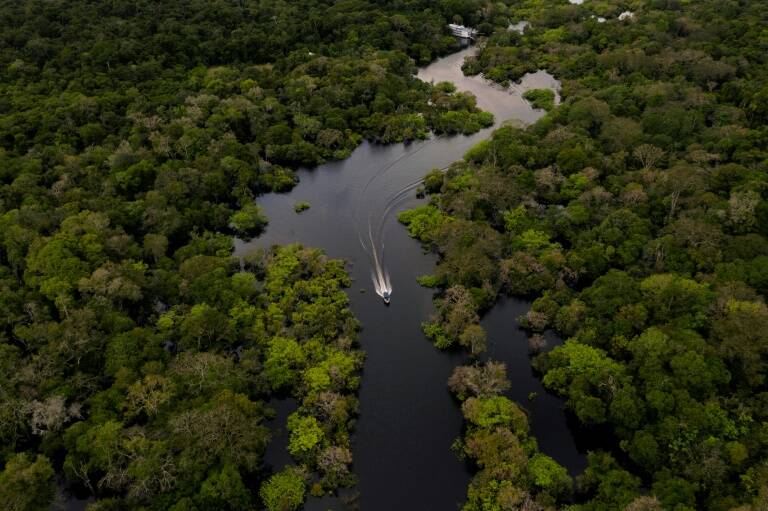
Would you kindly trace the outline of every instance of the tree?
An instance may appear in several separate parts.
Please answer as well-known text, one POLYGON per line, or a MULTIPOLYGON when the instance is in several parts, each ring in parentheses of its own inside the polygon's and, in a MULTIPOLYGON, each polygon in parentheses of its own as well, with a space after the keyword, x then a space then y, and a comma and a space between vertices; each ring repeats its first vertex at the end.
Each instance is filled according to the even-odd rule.
POLYGON ((547 367, 543 382, 546 387, 569 397, 569 404, 583 422, 599 424, 606 421, 606 406, 621 387, 626 379, 625 368, 619 363, 608 357, 604 351, 569 339, 564 345, 557 347, 546 356, 545 361, 547 367))
POLYGON ((244 485, 240 475, 236 468, 231 465, 226 465, 221 470, 210 475, 203 483, 195 499, 201 509, 216 509, 236 511, 245 511, 251 509, 251 501, 250 494, 244 485))
POLYGON ((534 108, 540 108, 548 111, 555 107, 555 95, 553 91, 549 89, 529 89, 523 94, 523 98, 531 102, 534 108))
POLYGON ((262 485, 259 493, 264 504, 268 511, 293 511, 299 509, 304 501, 305 495, 305 481, 303 473, 295 467, 288 467, 272 476, 266 481, 262 485))
POLYGON ((655 167, 655 165, 665 156, 665 151, 662 149, 650 144, 642 144, 633 150, 633 154, 641 164, 644 171, 648 171, 655 167))
POLYGON ((260 423, 262 419, 261 406, 241 394, 236 394, 229 390, 224 390, 213 397, 200 408, 181 411, 169 420, 169 429, 187 456, 193 459, 217 460, 253 471, 259 463, 269 437, 268 430, 260 423))
POLYGON ((470 396, 483 397, 488 397, 500 394, 510 386, 506 376, 506 367, 504 363, 492 361, 488 361, 485 365, 465 366, 459 366, 455 368, 448 382, 450 390, 461 400, 463 400, 470 396))
POLYGON ((55 432, 62 428, 63 425, 70 420, 81 417, 81 405, 77 403, 72 403, 67 407, 65 396, 51 396, 42 401, 35 400, 29 403, 26 411, 30 416, 30 425, 33 433, 39 435, 43 435, 49 432, 55 432))
POLYGON ((34 459, 26 453, 18 453, 9 459, 4 469, 0 474, 0 496, 4 507, 10 511, 43 511, 49 509, 53 501, 55 488, 54 471, 49 460, 45 456, 37 455, 34 459))
POLYGON ((247 239, 261 233, 267 224, 267 219, 262 213, 260 208, 254 203, 248 203, 230 217, 230 222, 236 231, 247 239))
POLYGON ((756 386, 761 384, 765 381, 764 368, 764 358, 768 353, 768 308, 764 303, 732 300, 728 303, 726 309, 724 317, 719 318, 713 322, 713 334, 720 343, 719 349, 723 357, 735 364, 738 372, 750 386, 756 386))
POLYGON ((583 509, 591 511, 614 509, 622 509, 632 503, 639 495, 641 482, 639 478, 633 476, 625 470, 621 469, 612 456, 602 451, 588 454, 588 466, 582 475, 577 478, 577 485, 581 491, 587 493, 590 499, 583 509))
POLYGON ((172 400, 174 391, 174 387, 172 383, 169 379, 162 376, 150 374, 132 384, 128 389, 127 404, 131 414, 135 414, 144 413, 150 416, 157 415, 162 406, 172 400))
POLYGON ((671 322, 676 320, 682 324, 696 326, 700 324, 706 307, 712 299, 712 295, 707 285, 672 274, 660 274, 650 276, 641 282, 640 286, 645 298, 645 302, 657 322, 671 322))
POLYGON ((490 428, 497 425, 506 426, 510 427, 514 432, 527 432, 528 428, 527 418, 517 405, 504 396, 492 396, 494 397, 482 398, 470 397, 462 404, 462 411, 466 419, 476 426, 483 428, 490 428))
POLYGON ((344 483, 348 481, 350 473, 350 464, 353 462, 352 453, 347 447, 331 446, 321 451, 317 458, 318 468, 323 475, 323 480, 332 486, 336 486, 344 483))
POLYGON ((754 191, 750 191, 736 192, 732 193, 729 202, 729 216, 736 232, 749 232, 753 230, 756 224, 756 218, 755 216, 756 208, 760 201, 760 195, 754 191))
POLYGON ((486 335, 484 329, 478 324, 469 324, 459 336, 459 344, 469 349, 470 352, 474 355, 478 355, 486 350, 486 335))
POLYGON ((302 416, 297 412, 288 417, 288 428, 290 435, 288 449, 291 454, 298 457, 305 455, 316 448, 322 441, 324 437, 324 433, 317 420, 311 416, 302 416))
POLYGON ((635 499, 624 508, 624 511, 662 511, 664 509, 659 501, 655 497, 647 496, 642 496, 635 499))
POLYGON ((554 495, 561 495, 566 494, 571 490, 572 482, 565 468, 560 465, 551 458, 540 453, 535 455, 529 460, 528 469, 536 486, 550 492, 554 495))
POLYGON ((597 133, 604 122, 608 119, 610 111, 608 105, 604 102, 592 97, 588 97, 575 101, 568 110, 568 120, 569 124, 580 127, 593 133, 597 133))
POLYGON ((277 337, 270 342, 266 358, 264 362, 264 369, 266 377, 273 389, 277 389, 282 387, 295 381, 297 371, 303 367, 306 361, 306 357, 301 347, 295 340, 277 337))

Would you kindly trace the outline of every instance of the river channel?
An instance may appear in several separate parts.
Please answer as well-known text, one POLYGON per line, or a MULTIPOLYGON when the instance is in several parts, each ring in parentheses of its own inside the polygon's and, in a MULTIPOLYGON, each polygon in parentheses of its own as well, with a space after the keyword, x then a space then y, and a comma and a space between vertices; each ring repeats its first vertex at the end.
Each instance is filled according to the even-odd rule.
MULTIPOLYGON (((359 395, 361 412, 354 431, 354 471, 359 479, 359 507, 365 511, 425 509, 456 510, 464 500, 471 472, 449 448, 462 429, 460 410, 448 392, 446 382, 453 368, 465 360, 463 354, 438 352, 422 335, 419 325, 433 312, 432 291, 417 285, 416 277, 433 272, 436 260, 407 235, 406 231, 397 221, 397 213, 425 202, 414 194, 417 181, 432 168, 442 168, 459 159, 472 146, 491 135, 493 127, 470 136, 437 137, 407 144, 380 145, 364 142, 347 159, 298 172, 300 182, 290 193, 264 195, 257 200, 270 222, 264 235, 247 243, 237 241, 235 254, 243 254, 257 247, 296 242, 323 249, 330 257, 345 259, 354 282, 349 291, 352 310, 363 326, 359 339, 367 355, 359 395), (388 275, 392 289, 391 304, 387 307, 376 293, 370 276, 376 267, 371 250, 376 252, 379 268, 388 275), (293 205, 304 200, 312 207, 300 215, 294 212, 293 205)), ((509 395, 531 412, 532 431, 542 449, 574 473, 584 468, 584 457, 568 427, 562 401, 545 393, 529 365, 526 335, 517 327, 516 317, 528 309, 528 302, 506 299, 489 312, 483 323, 488 332, 489 356, 507 363, 513 387, 509 395), (529 402, 527 396, 534 391, 540 396, 529 402)), ((462 60, 476 50, 468 47, 419 70, 418 77, 426 81, 452 81, 459 90, 475 93, 480 107, 495 114, 497 128, 501 122, 533 123, 545 112, 533 109, 520 95, 529 88, 559 88, 558 82, 544 72, 527 75, 521 83, 505 90, 478 77, 465 77, 460 70, 462 60)), ((283 442, 278 438, 267 454, 267 462, 278 468, 288 461, 283 442)), ((277 403, 278 421, 291 412, 292 401, 277 403)), ((316 500, 307 502, 307 509, 326 509, 337 504, 316 500)))

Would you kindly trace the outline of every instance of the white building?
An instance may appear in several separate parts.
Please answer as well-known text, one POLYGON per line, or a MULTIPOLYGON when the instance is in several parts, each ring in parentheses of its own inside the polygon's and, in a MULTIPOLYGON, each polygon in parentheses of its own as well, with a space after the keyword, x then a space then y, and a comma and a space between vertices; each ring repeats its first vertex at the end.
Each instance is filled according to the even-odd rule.
POLYGON ((478 33, 478 31, 470 27, 466 27, 462 25, 452 24, 448 25, 452 32, 454 36, 466 39, 475 39, 478 33))

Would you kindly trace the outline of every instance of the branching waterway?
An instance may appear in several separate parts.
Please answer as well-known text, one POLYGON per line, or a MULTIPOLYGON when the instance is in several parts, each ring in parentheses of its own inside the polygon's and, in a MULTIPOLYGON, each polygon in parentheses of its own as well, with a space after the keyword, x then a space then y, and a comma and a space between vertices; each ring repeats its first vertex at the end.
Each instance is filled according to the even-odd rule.
MULTIPOLYGON (((359 478, 360 506, 365 511, 401 509, 456 509, 464 499, 471 471, 450 450, 453 440, 461 434, 461 413, 445 385, 453 367, 465 360, 463 354, 438 352, 423 336, 419 325, 433 312, 432 292, 416 284, 417 276, 433 273, 435 262, 396 220, 397 213, 423 203, 414 193, 422 178, 431 168, 444 168, 464 155, 474 144, 490 136, 492 128, 470 136, 439 137, 407 144, 380 145, 364 142, 346 160, 299 172, 300 182, 289 194, 268 194, 257 200, 270 220, 265 234, 249 243, 237 242, 237 254, 244 254, 256 247, 296 242, 324 249, 330 257, 347 259, 354 283, 349 292, 353 311, 363 325, 360 340, 367 355, 360 392, 360 415, 355 428, 354 470, 359 478), (293 205, 305 201, 312 207, 302 214, 295 214, 293 205), (385 290, 393 294, 390 307, 384 307, 381 296, 385 290)), ((514 386, 510 395, 531 411, 532 432, 545 452, 574 472, 582 468, 585 460, 568 428, 561 400, 545 394, 529 366, 526 335, 517 328, 515 317, 529 306, 524 301, 508 300, 491 311, 486 321, 492 356, 507 363, 514 386), (542 395, 531 403, 526 401, 527 392, 538 392, 542 395)), ((544 112, 532 108, 520 95, 527 89, 548 87, 557 90, 560 84, 544 71, 526 76, 520 84, 505 90, 478 77, 465 77, 460 70, 464 58, 475 50, 469 48, 442 59, 419 71, 418 77, 426 81, 452 81, 460 90, 474 93, 480 107, 494 114, 497 122, 534 123, 544 112)), ((289 460, 281 449, 270 449, 267 462, 278 468, 289 460)), ((326 509, 337 504, 308 500, 306 509, 326 509)), ((289 414, 291 403, 282 403, 281 416, 289 414)))

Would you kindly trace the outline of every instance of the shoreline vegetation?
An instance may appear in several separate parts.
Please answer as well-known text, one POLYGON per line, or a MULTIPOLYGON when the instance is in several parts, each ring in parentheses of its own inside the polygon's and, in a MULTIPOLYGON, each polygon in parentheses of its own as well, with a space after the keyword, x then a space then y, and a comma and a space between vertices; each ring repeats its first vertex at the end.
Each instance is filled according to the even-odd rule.
POLYGON ((532 358, 546 388, 562 396, 582 427, 607 432, 606 450, 589 453, 587 470, 576 478, 574 491, 536 493, 538 480, 568 487, 554 461, 537 477, 535 450, 524 450, 516 459, 497 458, 525 438, 514 425, 518 409, 496 397, 506 384, 503 365, 493 361, 458 368, 448 384, 462 401, 467 430, 457 446, 477 467, 463 510, 509 509, 750 511, 764 508, 768 496, 767 443, 763 440, 768 342, 768 177, 767 99, 768 75, 764 33, 768 14, 757 3, 728 1, 675 2, 665 1, 634 2, 632 16, 621 15, 623 3, 585 1, 575 5, 522 1, 516 18, 530 21, 523 34, 497 28, 463 69, 504 84, 542 67, 562 81, 563 102, 527 130, 504 125, 445 172, 431 172, 424 182, 430 203, 399 215, 411 235, 440 256, 435 272, 418 280, 438 290, 435 315, 423 324, 424 333, 442 350, 456 345, 478 357, 485 351, 485 336, 478 319, 503 294, 534 299, 531 310, 518 319, 536 344, 541 333, 551 328, 567 341, 532 358), (487 396, 469 407, 467 397, 480 392, 487 396))
POLYGON ((356 393, 363 356, 356 343, 356 324, 342 288, 350 285, 343 264, 308 248, 292 246, 233 260, 231 236, 256 237, 268 222, 254 200, 261 193, 290 189, 295 184, 294 169, 346 157, 364 139, 387 143, 424 138, 430 133, 470 133, 492 124, 492 116, 478 109, 473 96, 456 92, 450 84, 426 84, 414 76, 417 67, 458 48, 446 25, 454 15, 480 21, 474 3, 412 1, 405 6, 362 2, 113 1, 0 2, 0 350, 0 498, 21 511, 67 505, 62 490, 93 498, 88 510, 289 510, 301 508, 307 496, 325 496, 354 483, 350 436, 357 408, 356 393), (295 464, 274 475, 264 471, 262 456, 271 434, 265 425, 270 397, 289 393, 300 403, 288 421, 288 449, 295 464))
POLYGON ((268 222, 254 201, 259 194, 292 188, 295 169, 347 157, 364 138, 388 144, 423 138, 430 132, 468 134, 493 124, 493 118, 449 83, 427 84, 414 77, 415 68, 457 48, 447 22, 476 26, 487 39, 463 70, 506 85, 537 69, 546 69, 563 82, 563 103, 555 106, 546 93, 528 91, 529 100, 549 113, 525 131, 505 125, 443 173, 430 173, 424 181, 430 203, 400 216, 409 233, 441 256, 436 271, 419 281, 438 290, 435 317, 424 322, 424 332, 440 349, 458 345, 478 358, 486 348, 480 317, 502 293, 536 299, 519 323, 534 334, 553 328, 568 341, 533 359, 547 389, 563 396, 582 426, 610 431, 623 456, 590 452, 588 469, 574 482, 553 459, 539 452, 522 409, 502 395, 508 384, 504 366, 492 361, 458 367, 448 383, 468 426, 453 448, 476 468, 463 510, 666 510, 758 511, 768 498, 765 365, 768 358, 768 131, 767 13, 757 1, 634 0, 630 17, 623 2, 420 0, 401 2, 329 1, 70 1, 0 0, 0 441, 0 500, 24 511, 48 509, 62 499, 61 488, 94 497, 87 510, 296 510, 311 496, 329 495, 354 484, 350 440, 364 355, 355 341, 358 326, 343 290, 351 285, 343 263, 294 244, 233 259, 232 236, 256 237, 268 222), (295 464, 267 474, 261 460, 270 439, 268 399, 288 394, 300 404, 288 420, 288 450, 295 464), (530 21, 523 33, 507 30, 510 18, 530 21))

